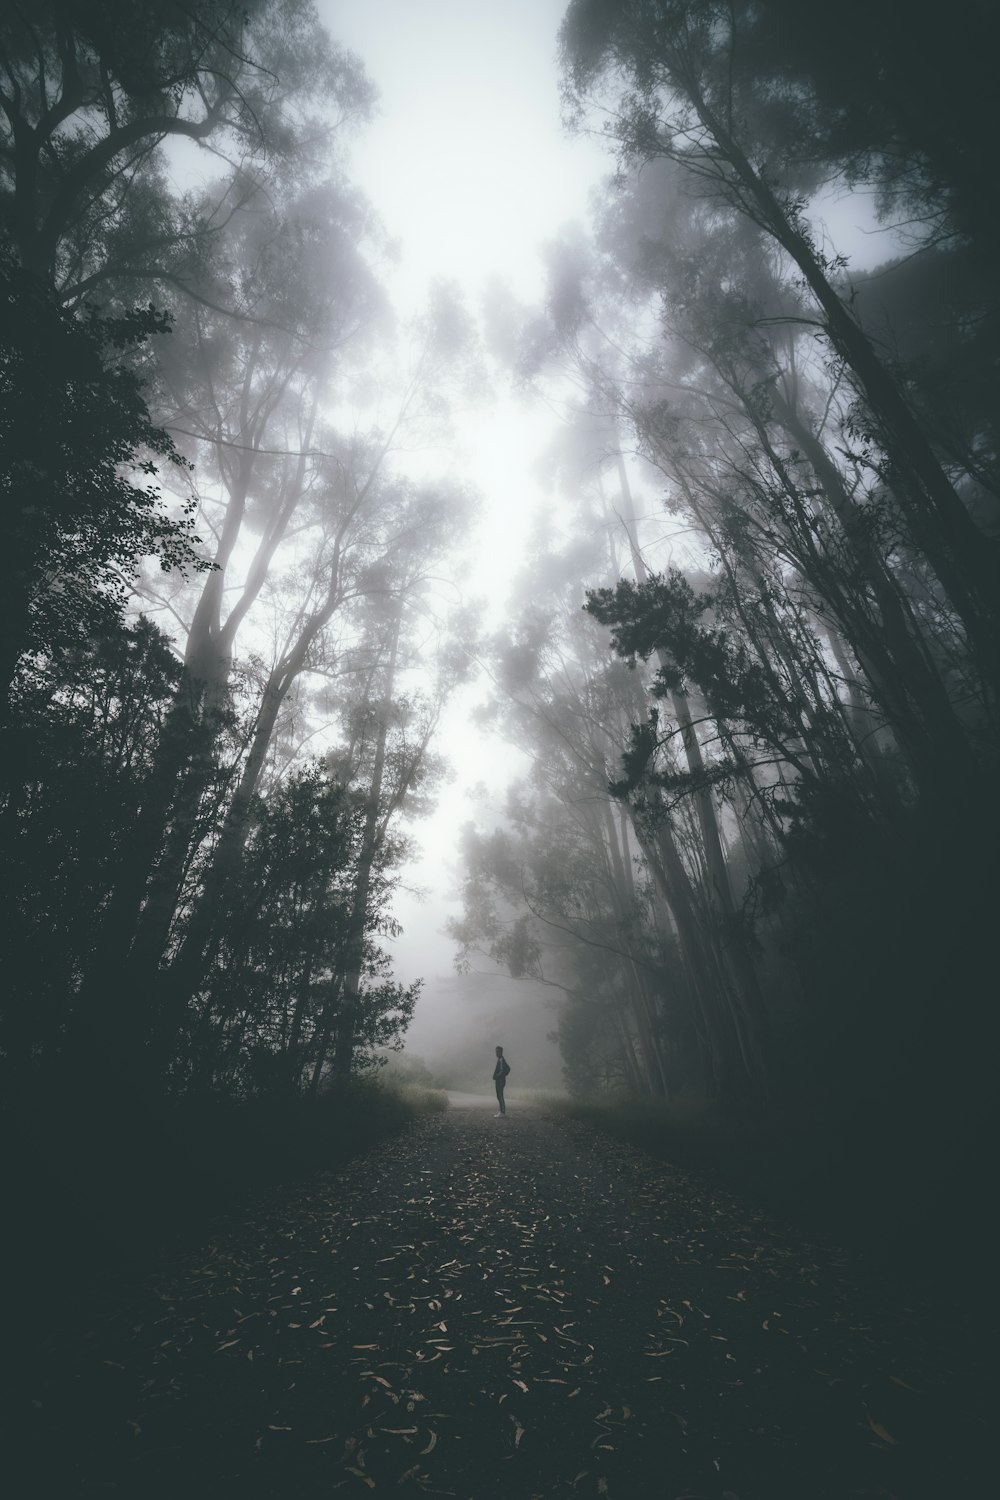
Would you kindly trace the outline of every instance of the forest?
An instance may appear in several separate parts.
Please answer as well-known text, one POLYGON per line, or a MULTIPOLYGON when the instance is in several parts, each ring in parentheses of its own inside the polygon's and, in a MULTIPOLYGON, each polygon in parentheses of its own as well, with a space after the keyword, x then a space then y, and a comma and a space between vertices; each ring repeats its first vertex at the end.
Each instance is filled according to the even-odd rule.
POLYGON ((551 241, 545 308, 495 304, 490 313, 518 378, 562 416, 547 457, 560 507, 516 584, 507 623, 489 645, 492 724, 531 756, 532 773, 510 789, 503 823, 464 830, 464 915, 450 924, 462 950, 557 987, 565 998, 557 1026, 567 1085, 574 1094, 673 1100, 673 1110, 625 1112, 618 1128, 654 1138, 667 1121, 667 1150, 715 1161, 868 1240, 885 1238, 893 1254, 975 1219, 994 1117, 994 953, 998 648, 997 289, 999 217, 984 184, 996 131, 979 65, 992 30, 987 6, 967 5, 954 29, 923 9, 902 36, 892 6, 844 6, 825 15, 777 0, 739 5, 575 2, 562 23, 563 100, 572 129, 600 132, 617 169, 595 200, 592 221, 551 241), (863 195, 876 222, 894 226, 893 255, 858 277, 820 217, 840 194, 863 195))
POLYGON ((337 39, 337 8, 301 0, 11 0, 0 22, 0 558, 2 906, 0 1049, 8 1191, 44 1239, 68 1193, 95 1243, 249 1182, 302 1172, 401 1123, 372 1082, 431 996, 392 959, 420 832, 456 763, 446 723, 512 751, 508 782, 450 831, 458 897, 446 926, 458 967, 547 992, 569 1110, 871 1244, 951 1243, 956 1265, 983 1253, 997 1052, 995 933, 1000 727, 1000 219, 996 204, 995 13, 985 0, 899 11, 887 0, 816 7, 780 0, 571 0, 554 37, 550 109, 604 161, 586 218, 547 229, 537 297, 493 276, 472 296, 445 275, 403 309, 388 289, 400 251, 351 163, 382 108, 364 59, 337 39), (536 478, 545 498, 518 535, 499 615, 462 586, 485 504, 474 474, 450 458, 469 420, 504 398, 546 421, 536 478), (835 227, 842 203, 863 204, 886 255, 858 272, 835 227))
POLYGON ((360 60, 335 44, 308 3, 141 7, 126 3, 15 7, 4 24, 3 344, 4 944, 3 1066, 8 1093, 27 1120, 100 1114, 153 1130, 158 1101, 315 1097, 325 1079, 346 1078, 404 1032, 420 986, 396 982, 381 937, 393 933, 392 896, 407 846, 399 815, 416 812, 442 772, 432 738, 441 706, 463 675, 461 610, 438 607, 428 580, 467 523, 466 496, 446 477, 414 481, 393 462, 398 449, 447 417, 448 394, 467 377, 469 333, 464 312, 442 289, 405 327, 394 323, 378 277, 386 239, 360 189, 345 174, 339 142, 370 114, 374 93, 360 60), (197 143, 212 169, 180 192, 173 150, 197 143))

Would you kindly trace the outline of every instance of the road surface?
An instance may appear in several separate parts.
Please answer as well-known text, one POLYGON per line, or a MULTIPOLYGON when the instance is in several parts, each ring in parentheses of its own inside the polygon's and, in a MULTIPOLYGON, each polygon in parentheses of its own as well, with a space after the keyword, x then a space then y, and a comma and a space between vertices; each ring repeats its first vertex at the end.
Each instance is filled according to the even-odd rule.
POLYGON ((49 1329, 47 1373, 32 1396, 37 1451, 31 1495, 162 1497, 450 1496, 468 1500, 609 1496, 616 1500, 826 1500, 978 1494, 968 1477, 980 1431, 975 1373, 942 1351, 962 1344, 941 1312, 856 1283, 838 1253, 810 1246, 708 1185, 576 1123, 510 1102, 507 1118, 495 1119, 486 1100, 456 1098, 447 1114, 431 1117, 342 1170, 273 1194, 228 1220, 200 1252, 170 1259, 80 1337, 49 1329))

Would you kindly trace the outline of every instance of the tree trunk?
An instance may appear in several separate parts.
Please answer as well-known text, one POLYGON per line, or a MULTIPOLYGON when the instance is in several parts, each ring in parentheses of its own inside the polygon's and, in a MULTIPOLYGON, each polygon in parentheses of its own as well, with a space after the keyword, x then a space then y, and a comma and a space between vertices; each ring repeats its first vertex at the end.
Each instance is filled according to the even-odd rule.
POLYGON ((679 947, 701 1022, 700 1029, 707 1051, 710 1071, 717 1095, 727 1102, 761 1101, 762 1079, 751 1036, 746 1028, 746 1017, 727 991, 727 982, 709 945, 705 942, 697 916, 695 898, 688 875, 670 829, 662 814, 653 813, 631 799, 627 804, 634 829, 649 866, 672 911, 677 930, 679 947))
MULTIPOLYGON (((167 842, 155 869, 137 925, 129 965, 133 982, 139 988, 152 986, 167 943, 191 853, 200 803, 214 768, 214 755, 229 687, 237 631, 264 584, 270 564, 302 494, 306 469, 305 453, 299 455, 278 504, 274 520, 258 547, 239 598, 222 622, 226 570, 240 536, 252 478, 255 451, 250 447, 239 452, 236 471, 229 483, 230 497, 215 559, 217 570, 208 576, 193 616, 186 649, 185 672, 200 694, 200 727, 205 742, 198 747, 198 758, 179 789, 167 842)), ((306 426, 306 441, 312 430, 313 412, 306 426)))
POLYGON ((628 915, 626 908, 628 885, 624 872, 611 805, 606 799, 602 804, 604 830, 595 827, 595 836, 605 845, 609 888, 619 941, 627 957, 628 968, 626 975, 650 1088, 658 1096, 667 1097, 669 1092, 661 1050, 655 1035, 655 1008, 647 981, 633 952, 628 915))
POLYGON ((1000 572, 996 544, 982 532, 955 491, 892 374, 885 368, 866 334, 832 286, 807 236, 794 225, 776 196, 707 103, 698 83, 681 61, 675 73, 718 152, 732 170, 742 207, 778 242, 799 269, 823 313, 828 338, 854 376, 879 429, 881 442, 892 469, 899 475, 908 500, 906 508, 914 536, 937 575, 965 628, 983 667, 997 681, 996 601, 1000 594, 1000 572))
POLYGON ((355 1032, 359 1013, 364 954, 364 940, 368 911, 371 876, 378 850, 379 817, 385 767, 387 737, 401 626, 401 605, 394 601, 390 652, 379 714, 375 754, 348 941, 348 950, 340 1014, 338 1018, 334 1070, 338 1077, 345 1078, 350 1074, 353 1058, 355 1032))
MULTIPOLYGON (((806 456, 853 552, 862 579, 870 588, 880 616, 873 629, 862 631, 857 646, 869 656, 889 654, 885 666, 874 668, 887 696, 883 706, 919 765, 938 759, 937 775, 952 773, 957 763, 969 761, 969 744, 939 675, 929 660, 924 643, 896 584, 873 547, 840 474, 817 437, 778 390, 773 389, 772 403, 781 425, 806 456), (926 741, 926 747, 913 745, 915 732, 926 741), (912 707, 902 707, 900 696, 910 700, 912 707)), ((843 620, 844 628, 850 630, 851 620, 843 620)), ((853 619, 855 627, 861 624, 855 612, 853 619)), ((872 683, 880 697, 878 682, 872 683)))
MULTIPOLYGON (((678 723, 690 774, 697 782, 694 798, 709 877, 711 905, 715 908, 727 961, 731 965, 746 1017, 738 1027, 749 1071, 762 1085, 766 1072, 766 1053, 768 1029, 767 1011, 740 916, 736 908, 710 789, 704 783, 705 768, 700 744, 693 724, 687 697, 679 691, 671 691, 671 704, 678 723)), ((628 538, 634 570, 639 584, 647 581, 649 574, 638 543, 633 501, 623 456, 619 450, 617 462, 624 512, 622 523, 628 538)), ((671 665, 659 650, 657 656, 662 668, 671 665)))

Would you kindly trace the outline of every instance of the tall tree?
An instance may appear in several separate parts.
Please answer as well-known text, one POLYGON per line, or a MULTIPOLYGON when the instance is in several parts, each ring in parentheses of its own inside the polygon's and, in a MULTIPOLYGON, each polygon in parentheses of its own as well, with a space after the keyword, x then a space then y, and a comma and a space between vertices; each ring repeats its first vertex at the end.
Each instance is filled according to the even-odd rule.
POLYGON ((0 255, 0 296, 4 313, 0 349, 0 490, 3 498, 0 544, 0 665, 4 710, 18 661, 27 652, 50 652, 109 629, 121 618, 143 556, 156 558, 161 568, 197 574, 206 568, 194 537, 189 499, 179 520, 169 514, 156 484, 161 469, 185 470, 185 462, 167 433, 151 419, 143 382, 123 363, 129 352, 165 330, 164 320, 152 312, 137 312, 121 318, 74 319, 55 303, 45 283, 0 255))
POLYGON ((851 374, 868 416, 859 420, 859 436, 872 438, 885 455, 886 474, 896 487, 914 538, 939 577, 987 673, 996 658, 996 595, 1000 567, 995 545, 973 518, 926 436, 904 390, 837 287, 805 216, 802 191, 816 185, 804 160, 782 152, 790 122, 779 98, 756 90, 757 77, 747 60, 753 49, 744 46, 755 16, 709 0, 665 0, 655 5, 594 0, 572 0, 563 26, 562 39, 570 94, 581 113, 592 94, 610 86, 616 133, 624 162, 634 165, 659 158, 677 161, 704 192, 749 218, 780 248, 804 279, 826 337, 851 374))
POLYGON ((373 93, 357 59, 331 42, 309 0, 208 0, 194 9, 172 0, 158 0, 138 8, 127 0, 50 0, 34 6, 15 0, 5 9, 0 38, 0 106, 4 127, 0 169, 2 223, 26 269, 54 278, 64 299, 75 300, 112 278, 176 282, 172 253, 190 239, 210 237, 228 218, 232 188, 208 214, 184 211, 168 190, 164 144, 196 142, 237 167, 236 200, 305 155, 318 159, 317 145, 346 120, 368 112, 373 93))

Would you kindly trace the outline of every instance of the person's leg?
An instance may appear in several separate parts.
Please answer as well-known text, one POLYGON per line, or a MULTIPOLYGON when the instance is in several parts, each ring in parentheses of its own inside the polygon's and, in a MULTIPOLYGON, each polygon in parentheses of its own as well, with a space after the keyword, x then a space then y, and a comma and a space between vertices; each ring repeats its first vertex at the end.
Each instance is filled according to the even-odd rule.
POLYGON ((504 1097, 505 1079, 498 1079, 496 1085, 496 1089, 499 1106, 499 1111, 501 1115, 505 1115, 505 1101, 504 1097))

